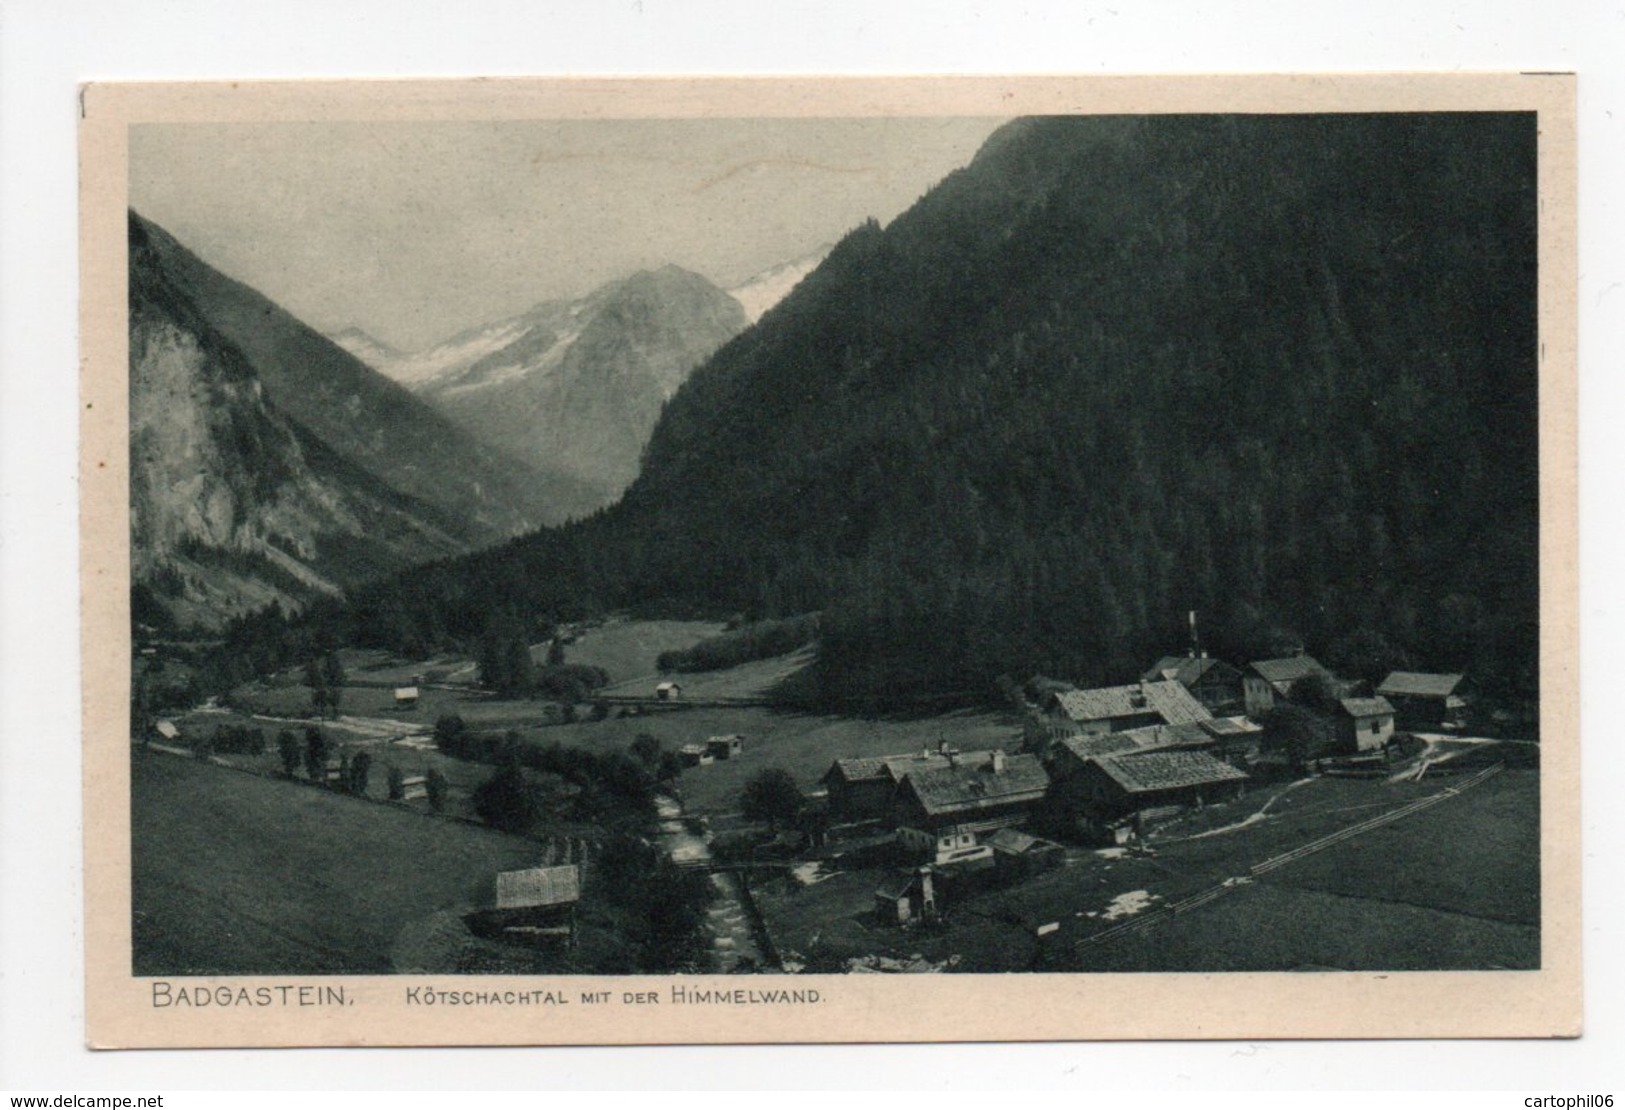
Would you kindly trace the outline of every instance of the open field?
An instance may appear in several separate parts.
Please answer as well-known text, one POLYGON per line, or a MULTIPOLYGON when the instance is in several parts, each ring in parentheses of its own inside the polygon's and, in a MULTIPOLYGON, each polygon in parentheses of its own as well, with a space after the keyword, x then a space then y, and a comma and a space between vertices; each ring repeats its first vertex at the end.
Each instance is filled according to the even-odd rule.
MULTIPOLYGON (((567 663, 599 667, 608 672, 612 684, 636 687, 623 692, 652 693, 659 674, 655 661, 662 652, 687 648, 699 641, 721 633, 725 626, 717 621, 633 620, 612 618, 580 633, 575 642, 566 646, 565 656, 567 663)), ((548 645, 544 643, 533 648, 533 657, 539 662, 545 662, 548 645)))
POLYGON ((777 684, 813 662, 815 655, 814 648, 808 647, 783 656, 743 663, 733 667, 714 671, 675 673, 663 676, 650 676, 640 680, 611 684, 600 692, 610 695, 647 697, 653 695, 655 683, 668 679, 680 685, 682 700, 736 699, 756 699, 766 697, 777 684))
POLYGON ((135 975, 188 974, 381 973, 391 971, 390 952, 405 929, 471 905, 495 871, 538 864, 543 847, 532 841, 341 796, 317 788, 253 776, 165 754, 133 752, 132 865, 135 975))

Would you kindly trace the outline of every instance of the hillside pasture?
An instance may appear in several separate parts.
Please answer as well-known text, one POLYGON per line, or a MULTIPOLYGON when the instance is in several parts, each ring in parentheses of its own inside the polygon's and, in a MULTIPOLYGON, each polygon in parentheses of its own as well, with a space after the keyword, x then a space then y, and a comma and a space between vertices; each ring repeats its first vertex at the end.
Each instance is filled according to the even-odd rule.
POLYGON ((539 864, 543 847, 533 841, 346 797, 299 783, 278 781, 169 755, 136 751, 132 763, 133 970, 135 975, 388 973, 392 946, 404 929, 433 915, 471 907, 494 872, 539 864))

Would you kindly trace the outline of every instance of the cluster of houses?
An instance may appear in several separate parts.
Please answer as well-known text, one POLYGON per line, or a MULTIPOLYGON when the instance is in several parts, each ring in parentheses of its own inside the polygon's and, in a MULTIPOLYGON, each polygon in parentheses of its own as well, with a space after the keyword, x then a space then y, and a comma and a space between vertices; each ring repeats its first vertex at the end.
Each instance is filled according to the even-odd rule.
POLYGON ((1137 839, 1150 821, 1241 796, 1261 759, 1262 719, 1280 704, 1312 701, 1319 713, 1336 705, 1335 756, 1379 759, 1397 729, 1458 728, 1466 705, 1462 675, 1395 672, 1373 691, 1337 677, 1307 654, 1253 662, 1239 669, 1194 648, 1188 655, 1162 657, 1133 684, 1087 689, 1046 680, 1032 682, 1020 752, 935 750, 878 757, 836 759, 823 777, 832 825, 867 823, 892 829, 897 843, 913 851, 919 863, 889 878, 876 893, 876 906, 886 920, 901 922, 934 914, 945 881, 984 867, 1024 876, 1060 860, 1061 846, 1019 830, 1036 822, 1042 808, 1047 828, 1063 822, 1069 831, 1114 844, 1137 839))

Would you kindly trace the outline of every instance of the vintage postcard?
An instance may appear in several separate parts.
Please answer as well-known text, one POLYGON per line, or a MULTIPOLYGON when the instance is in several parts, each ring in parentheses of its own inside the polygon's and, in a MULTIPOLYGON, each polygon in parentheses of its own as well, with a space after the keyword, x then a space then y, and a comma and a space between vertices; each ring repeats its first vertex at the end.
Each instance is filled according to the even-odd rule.
POLYGON ((1580 1029, 1575 394, 1574 79, 1553 73, 1141 78, 690 79, 88 84, 82 95, 84 701, 87 1039, 95 1047, 1576 1036, 1580 1029))

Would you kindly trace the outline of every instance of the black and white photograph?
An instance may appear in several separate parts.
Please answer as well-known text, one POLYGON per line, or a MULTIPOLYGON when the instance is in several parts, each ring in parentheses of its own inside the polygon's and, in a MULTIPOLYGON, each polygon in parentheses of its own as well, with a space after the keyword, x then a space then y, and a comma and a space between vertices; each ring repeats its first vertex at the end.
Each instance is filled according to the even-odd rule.
POLYGON ((1541 710, 1563 634, 1544 610, 1543 501, 1542 124, 1536 109, 1023 112, 427 118, 181 119, 129 123, 124 163, 128 600, 128 949, 118 958, 152 1012, 252 1010, 277 988, 220 986, 256 976, 342 1009, 353 977, 408 977, 444 1007, 469 979, 580 1008, 589 977, 654 977, 657 1003, 804 1006, 862 976, 900 992, 942 980, 1250 973, 1306 980, 1553 969, 1543 929, 1543 750, 1574 744, 1541 710))

